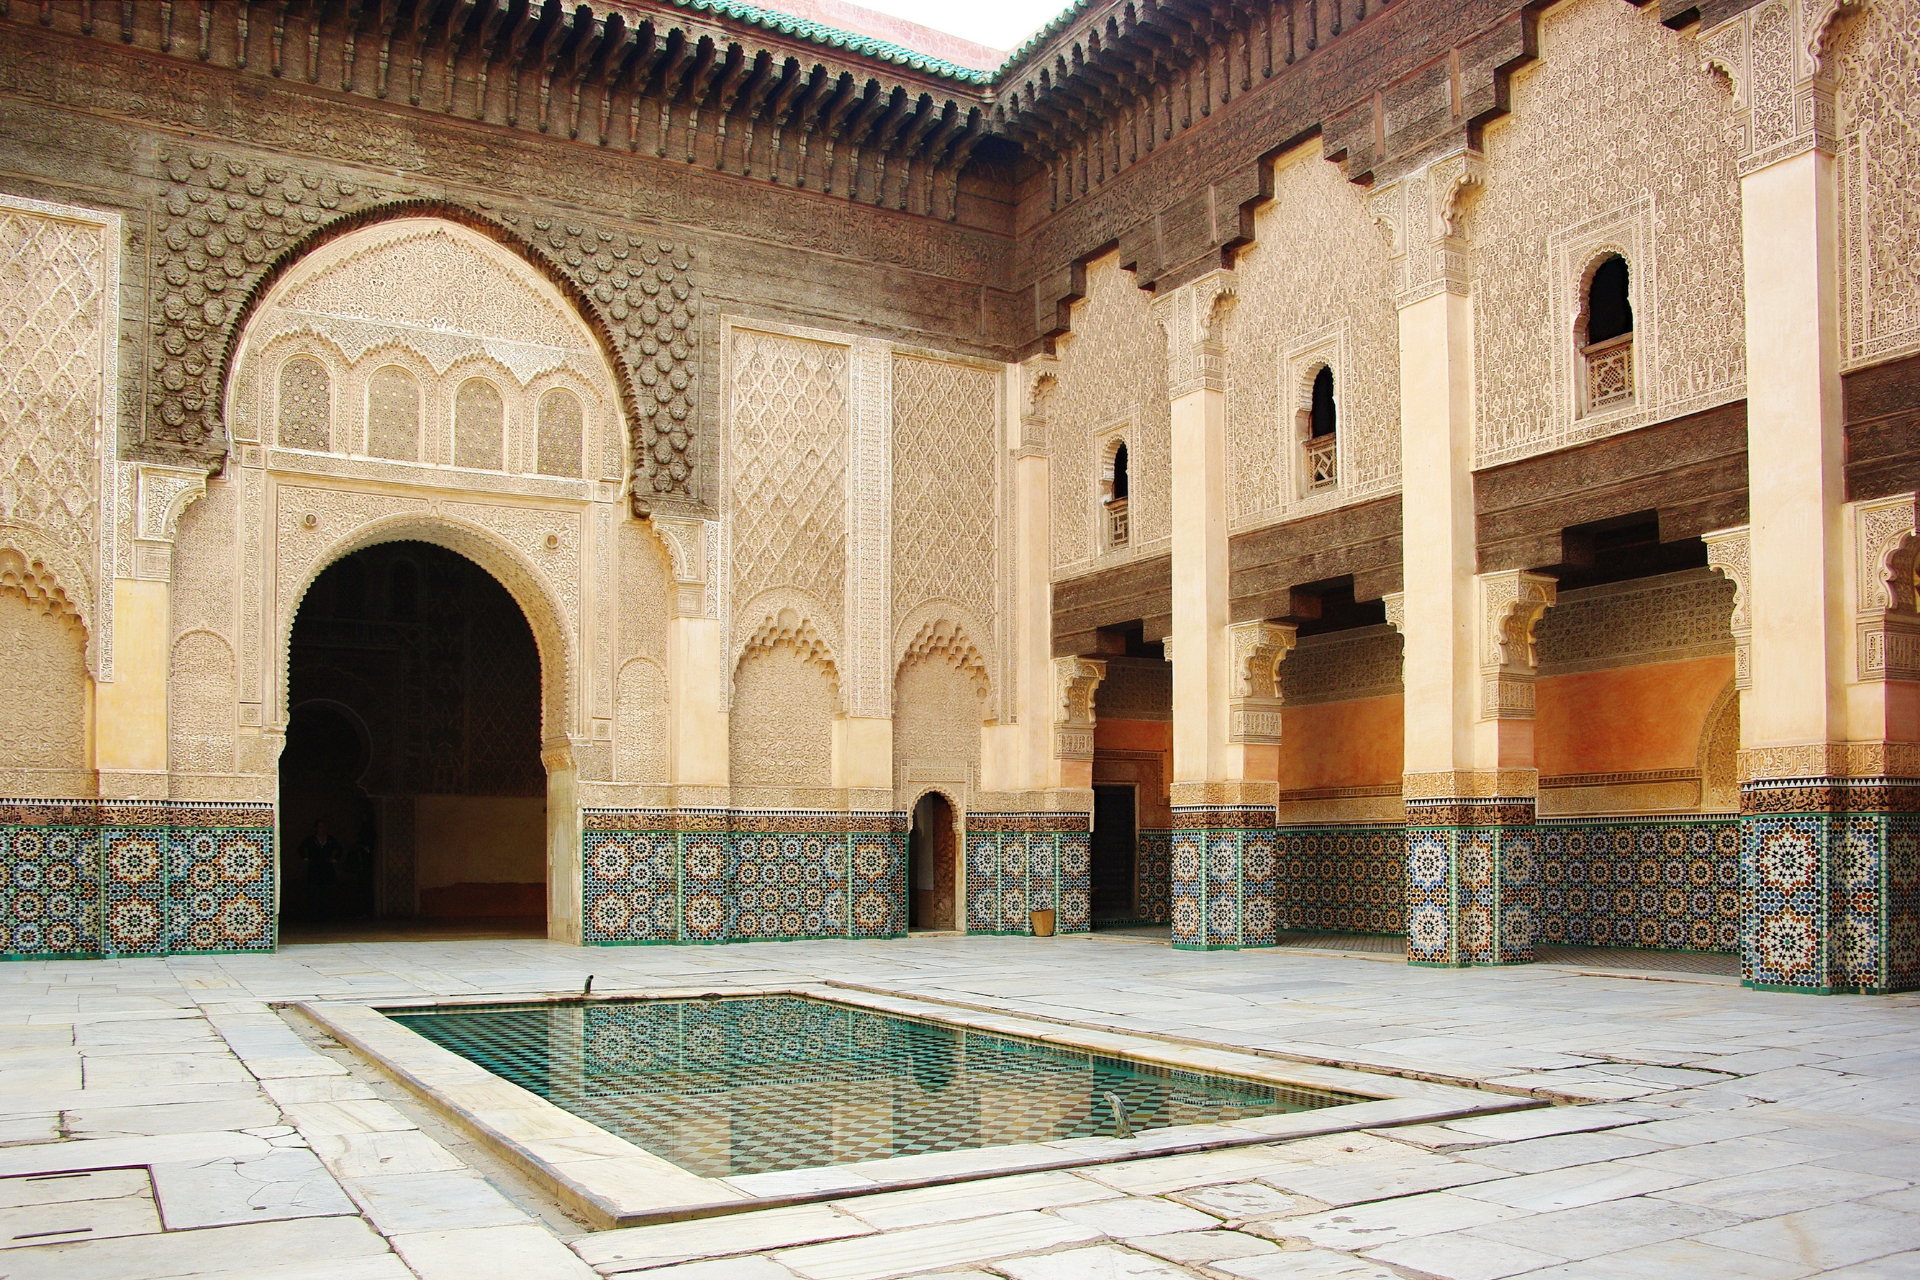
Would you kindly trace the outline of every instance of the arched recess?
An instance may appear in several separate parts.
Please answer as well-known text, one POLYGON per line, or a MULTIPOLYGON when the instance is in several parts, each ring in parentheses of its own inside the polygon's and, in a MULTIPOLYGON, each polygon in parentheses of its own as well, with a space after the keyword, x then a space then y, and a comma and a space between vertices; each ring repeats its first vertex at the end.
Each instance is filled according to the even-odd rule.
POLYGON ((734 713, 730 722, 730 772, 735 787, 805 789, 832 786, 833 719, 844 711, 839 671, 832 649, 812 620, 791 607, 783 607, 766 618, 745 637, 732 671, 734 713))
POLYGON ((0 685, 0 722, 8 727, 0 743, 0 784, 7 794, 26 797, 81 797, 95 793, 87 745, 90 706, 87 629, 62 583, 42 558, 25 556, 7 537, 11 530, 0 528, 0 636, 5 638, 9 670, 0 685))
POLYGON ((935 613, 922 622, 904 645, 895 668, 893 691, 894 779, 897 803, 910 810, 924 791, 938 786, 946 790, 957 812, 964 811, 966 798, 978 775, 981 747, 981 728, 990 715, 988 664, 965 626, 947 613, 935 613))
POLYGON ((515 600, 533 632, 540 658, 542 686, 542 739, 549 750, 564 745, 566 739, 580 731, 579 659, 574 631, 552 587, 540 570, 517 548, 493 532, 441 514, 410 512, 376 519, 340 536, 305 564, 294 588, 282 602, 276 622, 275 723, 283 727, 287 720, 287 675, 293 622, 309 588, 327 567, 364 548, 387 542, 416 541, 432 544, 466 557, 494 576, 515 600))
POLYGON ((1701 777, 1701 809, 1705 812, 1739 812, 1738 754, 1741 737, 1740 699, 1735 680, 1729 679, 1704 718, 1698 753, 1698 766, 1701 777))

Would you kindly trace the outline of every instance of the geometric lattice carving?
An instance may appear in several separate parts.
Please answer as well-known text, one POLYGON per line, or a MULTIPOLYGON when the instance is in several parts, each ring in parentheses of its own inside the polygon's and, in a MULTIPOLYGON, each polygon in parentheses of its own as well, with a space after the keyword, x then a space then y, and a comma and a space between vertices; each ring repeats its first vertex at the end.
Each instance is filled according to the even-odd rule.
POLYGON ((1540 674, 1553 675, 1730 653, 1733 647, 1729 623, 1734 592, 1733 585, 1705 570, 1694 570, 1561 593, 1551 613, 1541 621, 1536 631, 1540 674))
POLYGON ((281 370, 279 382, 277 439, 280 448, 325 451, 329 449, 330 395, 329 377, 324 367, 316 360, 302 356, 288 360, 281 370))
POLYGON ((419 385, 412 372, 395 365, 386 365, 374 371, 368 383, 367 434, 366 453, 375 457, 411 461, 418 459, 421 410, 419 385))
POLYGON ((788 632, 749 649, 736 668, 730 751, 731 780, 734 786, 822 787, 831 786, 832 722, 838 700, 836 675, 830 661, 822 661, 823 653, 804 638, 788 632))
POLYGON ((539 403, 538 448, 538 472, 547 475, 576 478, 581 475, 581 458, 584 429, 582 403, 572 392, 557 388, 546 392, 539 403))
POLYGON ((11 540, 33 545, 27 558, 57 563, 66 600, 89 628, 98 587, 93 555, 101 533, 100 461, 105 349, 119 302, 106 296, 106 275, 117 248, 104 228, 19 207, 0 208, 0 386, 0 523, 26 527, 36 533, 11 540))
POLYGON ((896 355, 893 380, 894 568, 894 625, 898 625, 908 611, 932 599, 953 599, 981 623, 993 616, 996 381, 988 371, 964 365, 896 355))
POLYGON ((465 468, 503 470, 504 407, 499 391, 487 380, 472 377, 461 384, 456 394, 454 416, 454 465, 465 468))
POLYGON ((818 601, 825 616, 838 619, 842 614, 846 553, 845 457, 848 428, 848 351, 846 347, 745 330, 734 331, 730 477, 733 596, 737 608, 748 608, 757 593, 776 586, 797 587, 818 601))

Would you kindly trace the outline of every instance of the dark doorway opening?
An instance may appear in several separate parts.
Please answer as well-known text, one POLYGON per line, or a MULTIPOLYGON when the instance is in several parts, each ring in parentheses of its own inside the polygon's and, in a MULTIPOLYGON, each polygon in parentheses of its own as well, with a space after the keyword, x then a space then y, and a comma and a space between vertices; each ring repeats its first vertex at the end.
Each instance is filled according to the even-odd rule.
POLYGON ((288 682, 290 721, 280 767, 282 848, 286 887, 283 936, 294 942, 366 936, 541 936, 546 924, 546 776, 540 757, 541 672, 535 639, 517 603, 488 572, 454 552, 422 542, 395 542, 366 549, 337 561, 316 579, 300 606, 291 637, 288 682))
POLYGON ((1094 809, 1090 856, 1092 891, 1091 913, 1094 924, 1128 922, 1135 920, 1136 804, 1135 788, 1130 785, 1104 785, 1094 787, 1094 809))
POLYGON ((952 804, 939 792, 928 792, 915 804, 909 836, 908 880, 909 928, 926 930, 952 930, 957 928, 957 825, 952 804))

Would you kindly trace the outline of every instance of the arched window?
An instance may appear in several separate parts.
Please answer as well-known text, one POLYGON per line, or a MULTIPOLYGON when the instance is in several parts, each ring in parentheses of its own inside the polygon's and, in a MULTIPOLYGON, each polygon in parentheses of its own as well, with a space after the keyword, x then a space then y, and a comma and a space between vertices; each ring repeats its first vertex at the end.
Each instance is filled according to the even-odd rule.
POLYGON ((321 451, 329 450, 330 382, 326 369, 317 361, 307 356, 297 356, 283 364, 279 378, 277 440, 281 448, 321 451))
POLYGON ((503 470, 504 409, 501 396, 491 383, 481 378, 471 378, 461 384, 456 393, 454 417, 454 464, 459 467, 492 470, 503 470))
POLYGON ((368 383, 367 452, 370 456, 397 460, 416 461, 419 455, 420 392, 418 382, 410 371, 396 365, 387 365, 375 370, 368 383))
POLYGON ((1130 484, 1128 450, 1124 438, 1117 438, 1112 442, 1104 462, 1101 480, 1101 497, 1104 516, 1104 536, 1106 548, 1110 550, 1128 546, 1130 533, 1128 498, 1130 484))
POLYGON ((538 417, 537 470, 541 475, 580 478, 584 413, 580 401, 571 391, 556 388, 547 392, 540 400, 538 417))
POLYGON ((1337 405, 1334 374, 1330 365, 1321 364, 1314 373, 1303 410, 1298 415, 1303 454, 1302 472, 1305 492, 1309 493, 1336 487, 1338 482, 1337 405))
POLYGON ((1632 354, 1634 322, 1629 289, 1630 277, 1627 261, 1618 254, 1608 254, 1593 267, 1583 301, 1581 333, 1584 411, 1589 412, 1630 404, 1635 398, 1632 354))

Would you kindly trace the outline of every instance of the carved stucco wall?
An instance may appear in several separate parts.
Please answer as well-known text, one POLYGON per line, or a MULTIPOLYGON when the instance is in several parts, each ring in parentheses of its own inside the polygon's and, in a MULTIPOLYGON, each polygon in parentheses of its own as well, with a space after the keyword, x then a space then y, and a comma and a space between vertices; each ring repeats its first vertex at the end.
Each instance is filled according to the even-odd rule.
POLYGON ((1724 80, 1703 68, 1694 29, 1667 31, 1655 11, 1602 0, 1574 0, 1541 13, 1538 62, 1512 77, 1512 113, 1487 128, 1483 141, 1490 171, 1483 191, 1469 198, 1466 231, 1475 248, 1474 276, 1478 427, 1476 465, 1508 460, 1711 407, 1743 396, 1745 379, 1739 193, 1727 127, 1728 96, 1724 80), (1573 362, 1581 276, 1594 257, 1614 249, 1628 256, 1635 303, 1635 351, 1641 395, 1633 405, 1588 418, 1576 417, 1573 362))
POLYGON ((732 641, 737 647, 765 616, 790 606, 826 636, 838 659, 847 561, 846 471, 849 424, 849 349, 845 346, 780 334, 734 329, 731 341, 730 420, 728 424, 728 566, 734 611, 732 641))
MULTIPOLYGON (((663 783, 664 690, 626 662, 661 663, 670 594, 663 553, 623 501, 624 429, 612 372, 575 304, 511 250, 465 227, 438 218, 400 218, 370 225, 328 242, 285 271, 260 301, 237 347, 226 418, 237 436, 229 473, 183 519, 175 566, 176 638, 196 628, 221 638, 234 655, 239 734, 235 769, 257 791, 272 792, 274 756, 263 735, 284 711, 277 701, 289 629, 305 588, 328 563, 360 547, 403 538, 437 543, 478 562, 508 588, 537 634, 545 692, 544 733, 580 735, 574 754, 582 783, 614 788, 617 755, 629 784, 663 783), (382 416, 411 423, 410 447, 368 457, 370 428, 382 416), (622 722, 649 741, 628 743, 617 735, 622 722)), ((176 792, 209 794, 211 774, 175 772, 176 792)), ((618 803, 635 797, 596 793, 594 801, 618 803)))
POLYGON ((0 745, 0 788, 8 795, 23 797, 86 797, 95 789, 88 768, 86 736, 88 692, 85 659, 85 634, 76 617, 29 595, 0 578, 0 651, 6 654, 7 670, 0 682, 0 723, 7 727, 0 745))
POLYGON ((1226 327, 1229 379, 1229 517, 1235 528, 1294 518, 1398 488, 1400 469, 1398 334, 1389 267, 1387 234, 1366 211, 1365 191, 1346 181, 1340 167, 1323 162, 1317 143, 1301 149, 1275 169, 1274 200, 1258 212, 1257 240, 1237 258, 1238 300, 1226 327), (1323 363, 1334 370, 1340 457, 1339 486, 1306 496, 1295 414, 1309 403, 1312 376, 1323 363))
POLYGON ((44 591, 58 592, 89 636, 91 662, 101 680, 112 678, 111 621, 99 604, 111 566, 118 486, 102 483, 103 462, 110 463, 113 439, 107 420, 117 376, 119 217, 40 202, 0 198, 0 548, 13 548, 44 591))
POLYGON ((805 653, 790 640, 780 639, 768 647, 754 646, 742 659, 735 673, 730 745, 731 778, 736 791, 735 802, 761 807, 787 807, 792 797, 755 796, 752 789, 827 788, 831 783, 832 726, 836 701, 831 670, 815 656, 805 653))
POLYGON ((959 625, 992 666, 990 651, 996 583, 996 485, 997 381, 992 371, 974 366, 896 354, 892 380, 893 564, 892 649, 898 656, 926 623, 943 619, 959 625))
POLYGON ((963 665, 963 655, 949 649, 910 656, 899 669, 894 692, 894 765, 897 808, 910 809, 915 796, 929 786, 937 786, 960 806, 966 805, 971 786, 977 782, 981 742, 980 726, 985 707, 985 671, 963 665))
POLYGON ((1168 399, 1165 333, 1151 313, 1151 296, 1137 287, 1133 274, 1120 269, 1117 254, 1108 254, 1087 265, 1085 298, 1074 305, 1071 333, 1059 339, 1056 387, 1049 401, 1048 427, 1051 457, 1051 523, 1054 572, 1062 576, 1093 568, 1096 562, 1166 551, 1170 535, 1170 408, 1168 399), (1100 463, 1094 447, 1095 433, 1124 424, 1128 429, 1130 482, 1130 547, 1125 553, 1101 552, 1096 547, 1094 522, 1100 463))
POLYGON ((1920 351, 1920 69, 1920 6, 1913 0, 1874 0, 1837 19, 1829 34, 1824 62, 1836 81, 1836 97, 1847 364, 1860 366, 1920 351))

